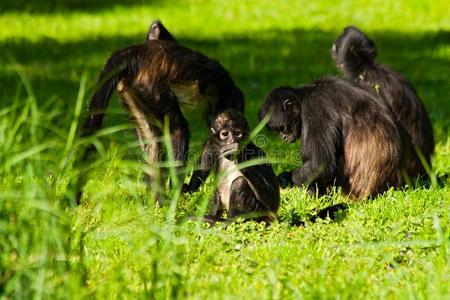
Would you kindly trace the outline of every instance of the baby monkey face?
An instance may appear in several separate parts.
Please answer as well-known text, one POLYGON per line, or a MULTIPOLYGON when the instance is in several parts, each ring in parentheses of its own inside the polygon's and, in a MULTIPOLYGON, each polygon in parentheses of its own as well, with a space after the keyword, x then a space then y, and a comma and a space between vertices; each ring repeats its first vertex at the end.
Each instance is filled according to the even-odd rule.
POLYGON ((221 145, 221 154, 226 157, 238 151, 239 145, 239 144, 243 139, 243 133, 241 129, 237 128, 223 128, 225 129, 221 129, 219 133, 219 137, 221 145))
POLYGON ((216 117, 212 125, 212 133, 220 150, 223 155, 228 155, 237 151, 240 143, 244 142, 248 137, 250 129, 246 120, 244 116, 240 112, 233 110, 225 110, 216 117))
POLYGON ((222 128, 219 133, 219 137, 222 142, 222 144, 228 145, 241 142, 243 137, 243 133, 241 129, 239 128, 222 128))

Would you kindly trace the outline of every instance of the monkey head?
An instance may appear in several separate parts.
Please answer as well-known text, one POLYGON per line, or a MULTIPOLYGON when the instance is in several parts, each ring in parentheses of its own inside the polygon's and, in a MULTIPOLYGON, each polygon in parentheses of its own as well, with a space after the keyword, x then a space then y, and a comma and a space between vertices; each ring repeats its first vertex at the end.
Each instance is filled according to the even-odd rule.
POLYGON ((237 151, 240 143, 244 141, 248 138, 250 130, 247 121, 242 113, 238 111, 230 109, 227 109, 221 113, 216 116, 212 124, 211 130, 213 138, 220 149, 221 154, 226 156, 237 151))
POLYGON ((337 66, 345 72, 350 72, 354 70, 359 72, 363 66, 374 65, 377 52, 374 42, 365 36, 364 33, 354 26, 349 26, 344 28, 343 32, 332 45, 331 55, 337 66))
POLYGON ((147 34, 147 40, 160 40, 168 42, 177 43, 177 41, 169 32, 159 20, 156 20, 152 22, 152 23, 147 34))
POLYGON ((293 143, 300 137, 301 129, 301 105, 297 91, 297 90, 291 87, 281 87, 273 90, 267 95, 265 100, 259 111, 259 119, 262 120, 265 116, 269 114, 270 118, 266 126, 271 131, 278 132, 282 140, 289 143, 293 143))

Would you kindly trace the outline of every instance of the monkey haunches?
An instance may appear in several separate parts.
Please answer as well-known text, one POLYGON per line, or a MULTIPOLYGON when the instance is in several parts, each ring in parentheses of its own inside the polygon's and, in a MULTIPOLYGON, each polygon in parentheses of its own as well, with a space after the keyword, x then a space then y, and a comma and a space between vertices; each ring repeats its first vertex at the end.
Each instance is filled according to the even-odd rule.
POLYGON ((435 144, 432 125, 425 108, 411 84, 401 74, 396 72, 389 67, 376 61, 377 50, 374 42, 366 37, 364 33, 354 26, 344 27, 344 32, 338 37, 333 45, 331 54, 337 65, 343 72, 345 77, 373 95, 388 105, 399 125, 400 129, 403 133, 406 143, 413 144, 405 155, 406 167, 406 176, 411 177, 420 176, 426 178, 431 167, 435 144))
MULTIPOLYGON (((190 136, 189 125, 182 112, 182 106, 193 107, 204 107, 204 118, 207 124, 218 114, 226 109, 244 110, 244 102, 243 93, 234 83, 229 73, 217 60, 211 59, 200 53, 180 45, 176 40, 159 21, 154 21, 151 26, 145 43, 118 50, 112 54, 103 68, 99 78, 99 86, 89 104, 88 110, 89 114, 81 130, 81 136, 87 136, 92 135, 101 128, 105 112, 113 92, 117 89, 124 106, 130 114, 149 168, 157 168, 160 159, 158 155, 161 151, 160 141, 162 136, 164 120, 168 118, 173 159, 183 165, 187 157, 190 136)), ((86 158, 93 147, 88 147, 82 158, 86 158)), ((86 174, 82 174, 82 182, 86 174)))

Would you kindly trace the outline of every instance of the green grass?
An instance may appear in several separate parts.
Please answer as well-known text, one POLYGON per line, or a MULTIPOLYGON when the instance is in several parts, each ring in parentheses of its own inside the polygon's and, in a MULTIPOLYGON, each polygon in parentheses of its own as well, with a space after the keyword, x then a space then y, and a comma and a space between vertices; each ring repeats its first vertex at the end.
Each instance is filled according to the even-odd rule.
MULTIPOLYGON (((450 21, 447 1, 212 1, 103 1, 69 0, 65 1, 3 0, 0 8, 0 299, 120 298, 263 299, 381 298, 398 299, 413 298, 448 299, 450 295, 450 184, 393 190, 374 200, 350 204, 349 210, 336 221, 325 220, 299 227, 289 227, 289 219, 306 220, 320 208, 347 200, 338 191, 323 198, 310 198, 302 188, 282 190, 281 222, 268 227, 253 222, 213 228, 191 221, 183 221, 186 216, 204 212, 214 189, 212 179, 197 193, 179 198, 169 189, 167 197, 177 200, 163 207, 157 207, 142 181, 142 167, 134 132, 116 97, 109 108, 103 135, 94 140, 102 156, 91 167, 92 175, 85 189, 85 199, 81 206, 73 207, 74 181, 81 171, 74 162, 76 153, 86 141, 75 138, 74 132, 101 67, 112 50, 143 41, 150 21, 159 17, 182 43, 218 59, 231 73, 245 94, 247 103, 246 115, 253 127, 257 124, 256 113, 265 94, 274 86, 306 83, 327 74, 338 74, 329 55, 330 45, 347 24, 357 25, 374 39, 379 49, 379 60, 402 72, 415 86, 431 117, 437 142, 434 170, 438 175, 448 175, 450 167, 450 21)), ((265 151, 286 151, 286 157, 274 166, 277 172, 291 167, 300 144, 286 145, 270 135, 270 143, 261 140, 265 151)), ((207 128, 191 113, 192 149, 198 150, 207 134, 207 128)))

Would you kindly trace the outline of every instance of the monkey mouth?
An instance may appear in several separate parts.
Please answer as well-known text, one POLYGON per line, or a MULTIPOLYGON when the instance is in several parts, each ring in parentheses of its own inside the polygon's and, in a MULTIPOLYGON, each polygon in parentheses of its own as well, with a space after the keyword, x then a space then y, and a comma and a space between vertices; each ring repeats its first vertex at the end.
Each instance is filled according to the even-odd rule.
POLYGON ((295 137, 290 137, 289 139, 288 137, 287 143, 293 143, 297 140, 296 139, 295 137))
POLYGON ((297 137, 295 134, 291 134, 293 135, 286 135, 282 137, 282 140, 287 143, 294 143, 296 141, 297 137))
POLYGON ((227 145, 222 148, 221 152, 222 156, 224 156, 225 157, 237 152, 239 144, 237 143, 234 143, 227 145))

